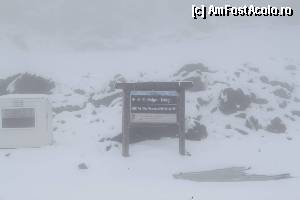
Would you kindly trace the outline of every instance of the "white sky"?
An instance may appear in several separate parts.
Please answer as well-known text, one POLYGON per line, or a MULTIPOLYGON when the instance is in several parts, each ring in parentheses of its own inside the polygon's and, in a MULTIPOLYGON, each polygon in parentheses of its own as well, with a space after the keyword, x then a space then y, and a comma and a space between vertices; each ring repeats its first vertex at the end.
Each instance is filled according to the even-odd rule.
POLYGON ((240 24, 249 23, 249 27, 254 22, 265 23, 270 24, 299 23, 300 19, 297 11, 300 6, 299 0, 272 0, 262 1, 258 0, 254 1, 247 0, 239 1, 235 0, 225 1, 227 4, 236 5, 252 4, 259 5, 266 5, 268 4, 276 6, 282 5, 287 6, 292 6, 296 12, 294 17, 287 17, 283 18, 273 17, 244 18, 240 19, 236 18, 232 19, 224 18, 209 19, 207 22, 199 21, 195 22, 191 17, 191 5, 195 3, 198 5, 203 4, 209 5, 210 4, 224 5, 224 1, 218 0, 203 1, 181 0, 131 0, 127 1, 121 0, 53 0, 49 1, 33 0, 0 0, 0 32, 10 31, 17 32, 32 32, 54 36, 79 34, 92 32, 103 37, 107 37, 154 32, 180 32, 188 29, 197 30, 202 30, 207 28, 207 24, 213 23, 213 26, 226 26, 234 24, 240 24))

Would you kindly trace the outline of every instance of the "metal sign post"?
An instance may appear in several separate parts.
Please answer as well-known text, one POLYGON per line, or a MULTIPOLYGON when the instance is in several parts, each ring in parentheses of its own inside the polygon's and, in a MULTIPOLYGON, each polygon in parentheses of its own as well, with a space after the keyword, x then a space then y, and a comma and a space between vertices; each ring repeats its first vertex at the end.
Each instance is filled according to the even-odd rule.
POLYGON ((193 86, 193 82, 144 82, 140 83, 116 83, 116 89, 123 89, 123 98, 122 129, 122 154, 125 158, 129 156, 129 145, 130 127, 135 126, 143 126, 147 127, 163 125, 177 125, 179 134, 179 152, 181 155, 185 155, 185 90, 193 86))

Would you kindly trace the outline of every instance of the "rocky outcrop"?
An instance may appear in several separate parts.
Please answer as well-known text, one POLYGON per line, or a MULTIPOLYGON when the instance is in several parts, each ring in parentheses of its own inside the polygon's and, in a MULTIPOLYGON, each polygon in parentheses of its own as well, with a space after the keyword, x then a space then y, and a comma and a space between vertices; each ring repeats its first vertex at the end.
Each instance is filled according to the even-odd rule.
POLYGON ((256 131, 262 128, 262 126, 259 122, 257 118, 256 120, 256 118, 252 116, 250 117, 246 120, 245 125, 246 127, 252 130, 256 130, 256 131))
POLYGON ((173 76, 177 79, 181 81, 192 81, 193 83, 193 87, 189 89, 189 91, 194 92, 202 91, 206 89, 206 84, 204 80, 204 73, 215 73, 215 71, 212 71, 207 68, 204 64, 200 63, 195 63, 197 64, 189 64, 185 65, 176 72, 173 76))
POLYGON ((185 65, 174 74, 174 76, 179 76, 180 74, 183 78, 184 77, 188 75, 193 72, 198 72, 200 74, 203 72, 211 73, 215 73, 217 71, 212 71, 207 68, 209 67, 207 67, 202 63, 198 63, 194 64, 189 64, 185 65))
POLYGON ((270 123, 266 128, 267 131, 274 133, 285 133, 286 129, 287 129, 286 126, 279 117, 275 117, 277 118, 272 119, 270 123))
POLYGON ((279 89, 278 89, 274 91, 273 92, 274 95, 278 97, 286 99, 290 99, 291 96, 290 93, 289 93, 285 90, 281 88, 279 89))
POLYGON ((248 135, 249 133, 241 129, 237 128, 233 129, 242 135, 248 135))
POLYGON ((242 111, 247 109, 250 106, 251 100, 250 96, 244 94, 244 92, 240 89, 234 90, 236 89, 229 88, 225 88, 221 93, 219 97, 219 109, 222 113, 226 114, 230 114, 235 113, 238 111, 242 111))
POLYGON ((65 111, 70 112, 78 111, 84 109, 86 105, 85 103, 83 106, 75 105, 67 105, 63 106, 55 107, 52 108, 53 112, 57 114, 61 113, 65 111))
POLYGON ((263 98, 258 98, 253 92, 251 95, 251 102, 257 104, 261 105, 268 104, 269 101, 268 100, 263 98))
POLYGON ((292 113, 292 114, 297 116, 300 117, 300 110, 295 110, 290 112, 292 113))
POLYGON ((284 88, 290 92, 292 92, 294 88, 293 86, 285 82, 277 81, 274 80, 272 81, 269 80, 268 77, 264 76, 261 76, 260 79, 263 83, 268 84, 272 86, 279 86, 283 88, 284 88))
POLYGON ((195 122, 193 127, 187 130, 186 137, 186 139, 191 140, 199 141, 206 138, 208 135, 206 126, 201 124, 200 123, 196 121, 197 122, 195 122))
POLYGON ((4 79, 0 79, 0 95, 4 95, 9 93, 7 90, 8 85, 16 79, 20 74, 16 74, 16 75, 11 76, 4 79))
POLYGON ((95 106, 95 107, 106 106, 110 106, 117 98, 121 98, 122 96, 122 92, 116 90, 115 85, 117 83, 121 83, 126 82, 126 80, 122 75, 118 74, 119 75, 114 76, 113 80, 112 80, 108 83, 108 87, 101 91, 97 94, 92 94, 90 98, 89 97, 89 102, 95 106))
POLYGON ((286 70, 293 71, 297 70, 297 66, 295 65, 287 65, 285 68, 286 70))
POLYGON ((117 92, 100 98, 99 99, 93 98, 93 95, 89 100, 89 102, 95 106, 96 107, 100 107, 101 105, 106 106, 107 106, 107 107, 111 105, 111 104, 115 99, 123 97, 122 96, 122 92, 117 92))
POLYGON ((51 94, 51 90, 55 87, 55 83, 51 80, 40 76, 28 73, 23 73, 25 74, 17 74, 13 76, 11 76, 5 79, 1 79, 0 82, 0 91, 1 95, 8 94, 51 94))

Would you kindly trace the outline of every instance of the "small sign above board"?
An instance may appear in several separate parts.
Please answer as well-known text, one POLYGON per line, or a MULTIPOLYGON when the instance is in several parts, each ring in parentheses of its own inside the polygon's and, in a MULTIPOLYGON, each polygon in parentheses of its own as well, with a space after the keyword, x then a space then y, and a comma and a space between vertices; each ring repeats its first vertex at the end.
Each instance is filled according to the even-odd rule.
POLYGON ((160 124, 177 124, 177 111, 178 93, 175 91, 130 91, 130 119, 131 123, 148 123, 153 124, 151 123, 160 124))

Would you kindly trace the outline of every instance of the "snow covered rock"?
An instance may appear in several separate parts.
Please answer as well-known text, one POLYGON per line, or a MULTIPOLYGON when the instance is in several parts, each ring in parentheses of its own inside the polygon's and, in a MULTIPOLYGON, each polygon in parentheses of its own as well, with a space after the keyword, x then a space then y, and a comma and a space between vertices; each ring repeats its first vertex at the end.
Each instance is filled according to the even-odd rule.
POLYGON ((78 165, 78 169, 83 170, 84 170, 88 169, 87 165, 85 163, 81 163, 78 165))
POLYGON ((18 74, 8 77, 5 79, 0 79, 0 95, 9 94, 13 94, 11 93, 18 94, 50 94, 52 89, 55 87, 55 83, 51 80, 37 75, 26 73, 22 74, 18 74))
POLYGON ((252 116, 246 120, 245 126, 250 129, 258 131, 256 130, 258 130, 262 128, 262 126, 259 122, 257 118, 256 120, 256 118, 252 116))
POLYGON ((4 79, 0 79, 0 95, 3 95, 8 94, 7 88, 9 84, 15 80, 20 74, 15 74, 17 75, 10 76, 4 79))
POLYGON ((194 140, 199 141, 206 138, 208 135, 206 126, 201 124, 200 123, 196 121, 194 126, 193 127, 188 129, 186 134, 186 138, 189 140, 194 140))
POLYGON ((184 77, 190 74, 191 73, 196 72, 201 74, 203 72, 207 72, 212 73, 215 71, 211 71, 202 63, 198 63, 194 64, 187 64, 185 65, 174 74, 174 76, 176 76, 180 75, 184 77))
POLYGON ((91 97, 89 101, 96 107, 100 107, 102 105, 107 107, 110 106, 115 99, 123 97, 122 96, 122 92, 116 92, 111 94, 110 94, 106 96, 100 98, 94 97, 96 96, 91 97))
POLYGON ((193 87, 188 90, 194 92, 202 91, 206 89, 206 85, 205 81, 206 77, 204 74, 205 73, 213 73, 216 71, 210 71, 205 65, 201 63, 196 63, 198 64, 189 64, 185 65, 177 71, 174 75, 174 77, 181 81, 192 81, 194 85, 193 87))
POLYGON ((263 83, 268 84, 272 86, 278 86, 286 89, 291 92, 293 91, 294 87, 290 84, 286 82, 277 81, 277 80, 270 81, 268 77, 264 76, 261 76, 260 79, 263 83))
POLYGON ((300 110, 295 110, 291 112, 292 114, 297 116, 300 117, 300 110))
POLYGON ((193 83, 193 87, 189 89, 188 90, 192 92, 196 92, 205 90, 206 89, 206 85, 205 84, 201 78, 200 76, 193 76, 195 77, 191 77, 183 79, 183 81, 192 81, 193 83))
POLYGON ((247 115, 246 113, 240 113, 236 115, 235 116, 235 117, 244 119, 248 116, 247 115))
POLYGON ((221 93, 219 97, 219 109, 222 113, 226 114, 230 114, 240 111, 246 110, 249 106, 251 102, 251 100, 250 96, 246 95, 241 89, 237 89, 237 90, 230 88, 225 88, 221 93))
POLYGON ((263 98, 259 98, 254 94, 252 92, 251 97, 251 102, 257 104, 263 105, 264 104, 268 104, 269 101, 268 100, 263 98))
POLYGON ((249 133, 241 129, 237 128, 233 129, 242 135, 248 135, 249 133))
POLYGON ((295 65, 288 65, 284 68, 287 70, 293 71, 297 70, 297 66, 295 65))
POLYGON ((26 73, 17 76, 7 87, 8 94, 9 93, 26 94, 50 94, 52 89, 55 87, 55 83, 51 80, 43 77, 32 74, 26 73))
POLYGON ((276 89, 273 93, 274 95, 279 97, 282 98, 286 99, 290 99, 291 96, 290 93, 289 93, 285 90, 281 88, 280 89, 276 89))
POLYGON ((115 89, 115 84, 122 82, 120 83, 126 82, 126 80, 122 75, 118 74, 114 76, 113 80, 112 80, 109 82, 107 87, 101 91, 97 93, 92 95, 88 101, 96 107, 104 106, 108 107, 109 106, 117 99, 121 99, 123 93, 115 89))
POLYGON ((267 131, 274 133, 284 133, 286 130, 287 129, 286 126, 279 117, 275 117, 277 118, 272 119, 270 123, 266 128, 267 131))
POLYGON ((64 112, 64 111, 71 112, 82 110, 85 106, 84 104, 84 106, 74 105, 67 105, 63 106, 57 107, 53 107, 53 109, 52 109, 55 114, 56 112, 56 114, 64 112))

